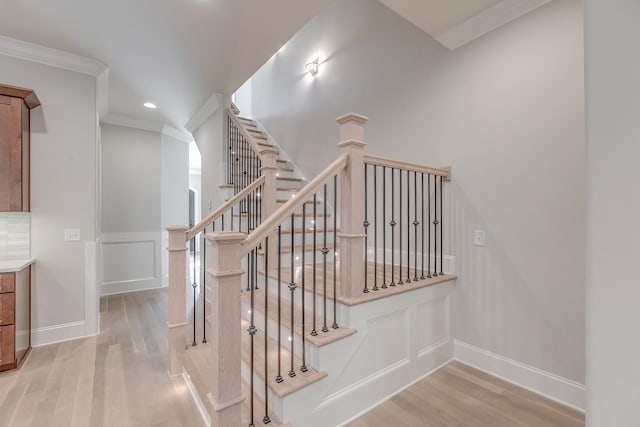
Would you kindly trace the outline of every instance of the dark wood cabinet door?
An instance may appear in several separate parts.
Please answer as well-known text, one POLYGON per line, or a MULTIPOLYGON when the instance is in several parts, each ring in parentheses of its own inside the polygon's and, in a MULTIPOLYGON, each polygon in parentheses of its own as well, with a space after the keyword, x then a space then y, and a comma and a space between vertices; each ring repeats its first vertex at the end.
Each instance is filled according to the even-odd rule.
POLYGON ((25 174, 28 175, 29 169, 28 155, 29 133, 29 115, 23 100, 18 98, 0 95, 0 211, 28 211, 29 207, 29 181, 24 182, 25 174))
POLYGON ((14 368, 16 364, 15 357, 15 329, 13 325, 7 326, 0 326, 0 370, 3 370, 7 368, 14 368))

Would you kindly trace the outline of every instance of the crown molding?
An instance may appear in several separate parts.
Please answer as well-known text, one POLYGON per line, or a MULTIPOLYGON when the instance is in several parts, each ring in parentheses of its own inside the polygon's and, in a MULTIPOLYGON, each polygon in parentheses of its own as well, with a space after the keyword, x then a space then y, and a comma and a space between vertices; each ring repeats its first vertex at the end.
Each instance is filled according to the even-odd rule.
POLYGON ((193 138, 191 134, 168 125, 164 125, 162 129, 161 133, 185 143, 189 144, 193 142, 193 138))
POLYGON ((107 116, 109 107, 108 103, 109 99, 109 69, 107 68, 100 74, 96 78, 96 96, 98 116, 102 118, 107 116))
POLYGON ((107 69, 106 65, 96 60, 78 55, 34 44, 11 38, 0 36, 0 54, 16 58, 72 71, 97 77, 107 69))
POLYGON ((439 42, 450 50, 454 50, 484 35, 533 10, 547 3, 552 0, 504 0, 485 10, 456 26, 434 37, 439 42))
POLYGON ((139 119, 134 118, 127 116, 116 114, 110 113, 100 119, 101 124, 106 124, 137 129, 142 130, 151 131, 160 133, 163 131, 164 125, 160 123, 139 119))
POLYGON ((218 108, 222 107, 223 95, 218 93, 213 93, 210 98, 206 101, 198 111, 189 121, 185 126, 185 127, 192 135, 218 108))

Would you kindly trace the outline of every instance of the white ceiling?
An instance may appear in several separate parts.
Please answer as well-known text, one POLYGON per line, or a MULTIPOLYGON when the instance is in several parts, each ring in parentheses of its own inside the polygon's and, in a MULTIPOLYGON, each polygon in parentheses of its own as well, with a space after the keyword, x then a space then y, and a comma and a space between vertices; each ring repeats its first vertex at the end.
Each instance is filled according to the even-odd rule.
MULTIPOLYGON (((213 93, 231 94, 280 48, 283 44, 330 0, 22 0, 16 1, 0 0, 0 35, 95 59, 107 65, 109 71, 108 108, 110 114, 182 129, 213 93), (142 104, 147 101, 153 102, 159 106, 155 111, 143 109, 142 104)), ((522 14, 523 10, 550 0, 379 0, 451 49, 463 44, 494 28, 496 11, 500 12, 497 26, 522 14), (481 25, 476 22, 469 31, 469 22, 479 21, 481 25)))

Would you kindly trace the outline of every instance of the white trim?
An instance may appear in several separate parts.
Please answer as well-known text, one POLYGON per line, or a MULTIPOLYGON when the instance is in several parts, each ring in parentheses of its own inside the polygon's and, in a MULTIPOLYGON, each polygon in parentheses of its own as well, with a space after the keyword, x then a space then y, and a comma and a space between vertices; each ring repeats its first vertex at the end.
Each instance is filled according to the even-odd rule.
POLYGON ((454 359, 521 387, 583 412, 585 407, 585 385, 525 364, 454 339, 454 359))
POLYGON ((85 321, 78 321, 64 324, 55 325, 33 329, 32 332, 32 346, 37 347, 60 342, 67 341, 84 337, 91 336, 86 334, 86 328, 85 321))
POLYGON ((165 135, 173 138, 185 143, 189 144, 194 141, 192 135, 186 131, 182 131, 173 127, 165 124, 162 128, 161 133, 165 135))
POLYGON ((68 70, 93 76, 97 76, 103 73, 107 69, 106 65, 96 60, 67 52, 38 45, 27 42, 6 37, 0 35, 0 54, 20 59, 68 70))
POLYGON ((551 0, 504 0, 488 8, 458 25, 434 37, 439 42, 450 50, 454 50, 484 35, 533 10, 549 2, 551 0))
POLYGON ((211 425, 211 420, 209 414, 194 385, 190 379, 188 372, 183 368, 182 378, 183 378, 186 384, 187 388, 193 399, 199 412, 201 417, 204 422, 204 425, 208 426, 211 425))
POLYGON ((217 93, 213 93, 210 97, 189 121, 185 126, 188 131, 193 134, 216 110, 222 106, 223 95, 217 93))
POLYGON ((116 114, 109 113, 105 116, 100 118, 100 122, 103 124, 107 124, 138 129, 143 130, 151 131, 160 133, 163 129, 163 124, 155 122, 134 118, 127 116, 116 114))
POLYGON ((99 333, 99 323, 98 319, 99 313, 99 299, 97 287, 97 282, 98 278, 97 271, 97 242, 86 242, 85 245, 85 335, 94 335, 99 333))
POLYGON ((109 108, 109 84, 110 72, 108 68, 101 73, 96 77, 96 100, 97 104, 98 118, 107 116, 109 108))

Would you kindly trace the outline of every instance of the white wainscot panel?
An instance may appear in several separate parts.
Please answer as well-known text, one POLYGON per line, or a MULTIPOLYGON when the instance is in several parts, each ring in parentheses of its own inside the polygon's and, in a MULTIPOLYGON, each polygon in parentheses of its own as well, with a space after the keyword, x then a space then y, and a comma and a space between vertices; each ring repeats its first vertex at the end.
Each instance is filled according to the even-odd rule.
POLYGON ((417 340, 419 357, 424 355, 434 348, 449 340, 449 295, 426 302, 417 305, 417 329, 418 335, 417 340))
POLYGON ((101 290, 102 295, 160 287, 160 272, 159 247, 160 233, 123 233, 105 236, 102 247, 103 263, 103 276, 101 290))
POLYGON ((345 366, 331 390, 330 395, 341 392, 347 388, 356 388, 361 384, 388 371, 398 368, 408 362, 407 309, 402 309, 367 321, 366 331, 361 341, 345 366))

